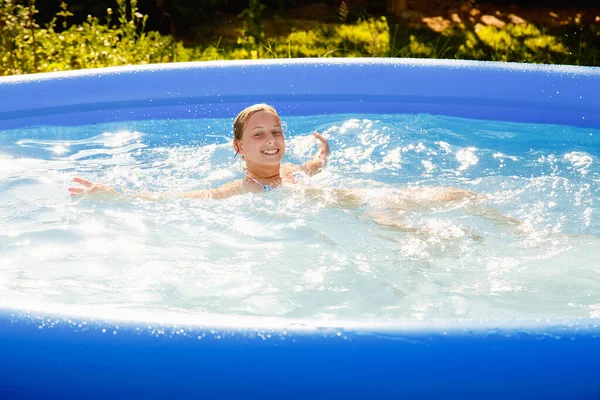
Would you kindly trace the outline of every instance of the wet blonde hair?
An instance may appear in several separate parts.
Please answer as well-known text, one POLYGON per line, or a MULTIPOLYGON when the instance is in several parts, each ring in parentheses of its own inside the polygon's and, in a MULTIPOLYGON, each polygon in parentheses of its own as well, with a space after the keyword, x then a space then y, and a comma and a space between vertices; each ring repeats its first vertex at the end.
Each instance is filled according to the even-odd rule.
MULTIPOLYGON (((243 133, 250 118, 256 113, 262 111, 266 111, 271 113, 280 119, 278 114, 276 110, 271 106, 267 104, 261 103, 259 104, 255 104, 246 108, 240 112, 237 116, 234 121, 233 127, 234 133, 234 142, 238 142, 242 140, 243 133)), ((236 150, 236 156, 237 154, 237 148, 236 150)))

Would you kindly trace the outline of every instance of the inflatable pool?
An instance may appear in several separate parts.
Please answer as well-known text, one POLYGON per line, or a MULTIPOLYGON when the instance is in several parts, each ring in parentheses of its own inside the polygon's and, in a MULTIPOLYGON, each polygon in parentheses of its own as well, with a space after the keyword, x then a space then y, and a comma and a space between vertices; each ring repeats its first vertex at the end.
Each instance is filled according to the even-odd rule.
MULTIPOLYGON (((321 319, 266 316, 203 314, 129 309, 115 310, 77 304, 76 298, 70 306, 47 305, 26 299, 17 303, 3 302, 0 309, 0 399, 25 398, 189 398, 212 397, 369 398, 600 398, 600 321, 597 309, 583 318, 547 317, 488 319, 321 319)), ((244 106, 261 102, 272 103, 283 117, 326 116, 336 114, 429 114, 455 118, 568 126, 595 132, 600 128, 600 68, 405 59, 332 59, 243 62, 190 63, 116 68, 0 78, 0 135, 33 127, 78 126, 163 119, 208 119, 233 118, 244 106)), ((7 288, 20 272, 0 275, 0 285, 7 288)), ((598 138, 591 133, 581 142, 598 150, 598 138)), ((12 246, 10 231, 0 235, 2 246, 12 246)), ((590 211, 592 229, 598 216, 590 211)), ((12 150, 0 148, 0 159, 12 150)), ((599 280, 590 275, 590 284, 598 286, 599 280)), ((583 177, 597 183, 598 175, 583 177)), ((13 160, 0 164, 8 168, 13 160)), ((0 255, 0 263, 10 261, 0 255)))

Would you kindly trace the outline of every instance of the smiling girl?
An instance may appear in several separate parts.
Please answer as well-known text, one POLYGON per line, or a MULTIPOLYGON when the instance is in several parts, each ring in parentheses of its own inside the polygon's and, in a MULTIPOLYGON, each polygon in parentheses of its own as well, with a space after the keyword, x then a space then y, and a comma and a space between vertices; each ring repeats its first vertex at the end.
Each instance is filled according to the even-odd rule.
MULTIPOLYGON (((285 141, 280 118, 275 109, 267 104, 256 104, 245 109, 239 113, 234 122, 234 134, 233 145, 235 152, 241 156, 245 165, 244 179, 233 181, 215 189, 173 193, 177 196, 187 198, 204 198, 223 199, 237 195, 266 191, 284 185, 292 185, 298 182, 298 175, 305 174, 311 176, 319 172, 323 168, 329 153, 329 145, 325 138, 315 131, 312 135, 320 141, 320 146, 313 160, 301 165, 295 165, 290 163, 280 164, 285 154, 285 141)), ((97 184, 77 177, 73 180, 84 187, 70 187, 68 190, 72 196, 99 194, 121 194, 106 184, 97 184)), ((165 194, 156 194, 144 192, 135 196, 151 200, 165 198, 165 194)))
MULTIPOLYGON (((173 196, 202 199, 223 199, 238 195, 268 191, 281 186, 293 186, 300 182, 302 175, 312 176, 320 172, 326 163, 329 152, 329 145, 326 139, 317 132, 313 132, 313 136, 321 143, 313 159, 301 165, 289 163, 281 164, 286 148, 282 124, 278 114, 274 108, 266 104, 256 104, 241 110, 234 122, 234 137, 232 143, 236 154, 242 157, 245 168, 243 178, 225 184, 219 188, 195 191, 168 193, 153 193, 145 192, 137 193, 134 197, 149 200, 160 200, 173 196)), ((457 204, 463 207, 466 213, 479 216, 497 223, 518 226, 521 222, 507 217, 494 210, 483 208, 479 205, 485 197, 471 191, 453 187, 412 187, 400 189, 378 198, 374 198, 367 189, 322 188, 303 187, 300 192, 318 201, 324 201, 333 206, 348 208, 357 208, 369 203, 373 203, 367 213, 377 223, 403 230, 415 230, 406 224, 406 215, 434 209, 451 204, 457 204)), ((107 184, 97 184, 77 177, 73 180, 84 187, 69 187, 70 196, 105 194, 123 196, 107 184)))

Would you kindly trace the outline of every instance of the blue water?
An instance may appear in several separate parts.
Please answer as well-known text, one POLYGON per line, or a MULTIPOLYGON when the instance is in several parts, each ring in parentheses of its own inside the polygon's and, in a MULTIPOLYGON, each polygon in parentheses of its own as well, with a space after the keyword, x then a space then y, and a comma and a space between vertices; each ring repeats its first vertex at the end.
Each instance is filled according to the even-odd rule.
POLYGON ((230 119, 134 121, 83 126, 39 126, 0 132, 0 300, 5 306, 72 305, 199 313, 331 318, 373 318, 406 319, 600 317, 600 252, 600 199, 600 129, 471 120, 428 115, 334 115, 286 118, 287 162, 302 163, 314 155, 317 143, 309 136, 314 129, 326 135, 333 150, 326 170, 301 185, 264 194, 250 194, 222 201, 174 199, 156 202, 107 199, 70 199, 67 190, 74 176, 106 183, 126 192, 199 190, 220 185, 242 176, 241 160, 232 156, 230 119), (469 190, 481 195, 476 201, 396 202, 422 189, 448 186, 469 190))

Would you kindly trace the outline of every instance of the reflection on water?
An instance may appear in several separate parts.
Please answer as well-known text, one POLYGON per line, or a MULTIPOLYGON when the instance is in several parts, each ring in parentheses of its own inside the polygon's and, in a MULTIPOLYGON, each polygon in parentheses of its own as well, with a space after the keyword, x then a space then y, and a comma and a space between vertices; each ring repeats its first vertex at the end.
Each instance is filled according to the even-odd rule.
POLYGON ((228 120, 147 121, 79 127, 40 127, 0 132, 0 297, 3 307, 28 302, 106 306, 136 310, 170 310, 199 313, 331 318, 361 318, 398 319, 600 317, 600 266, 599 179, 598 155, 600 131, 578 128, 475 121, 426 115, 350 116, 287 118, 288 160, 299 164, 313 155, 317 145, 308 135, 315 128, 325 134, 333 149, 327 170, 297 186, 257 195, 246 195, 222 201, 177 199, 159 202, 69 199, 66 189, 74 175, 105 182, 127 191, 184 191, 214 187, 242 176, 240 161, 231 155, 228 120), (439 186, 461 188, 442 191, 430 189, 439 186))

